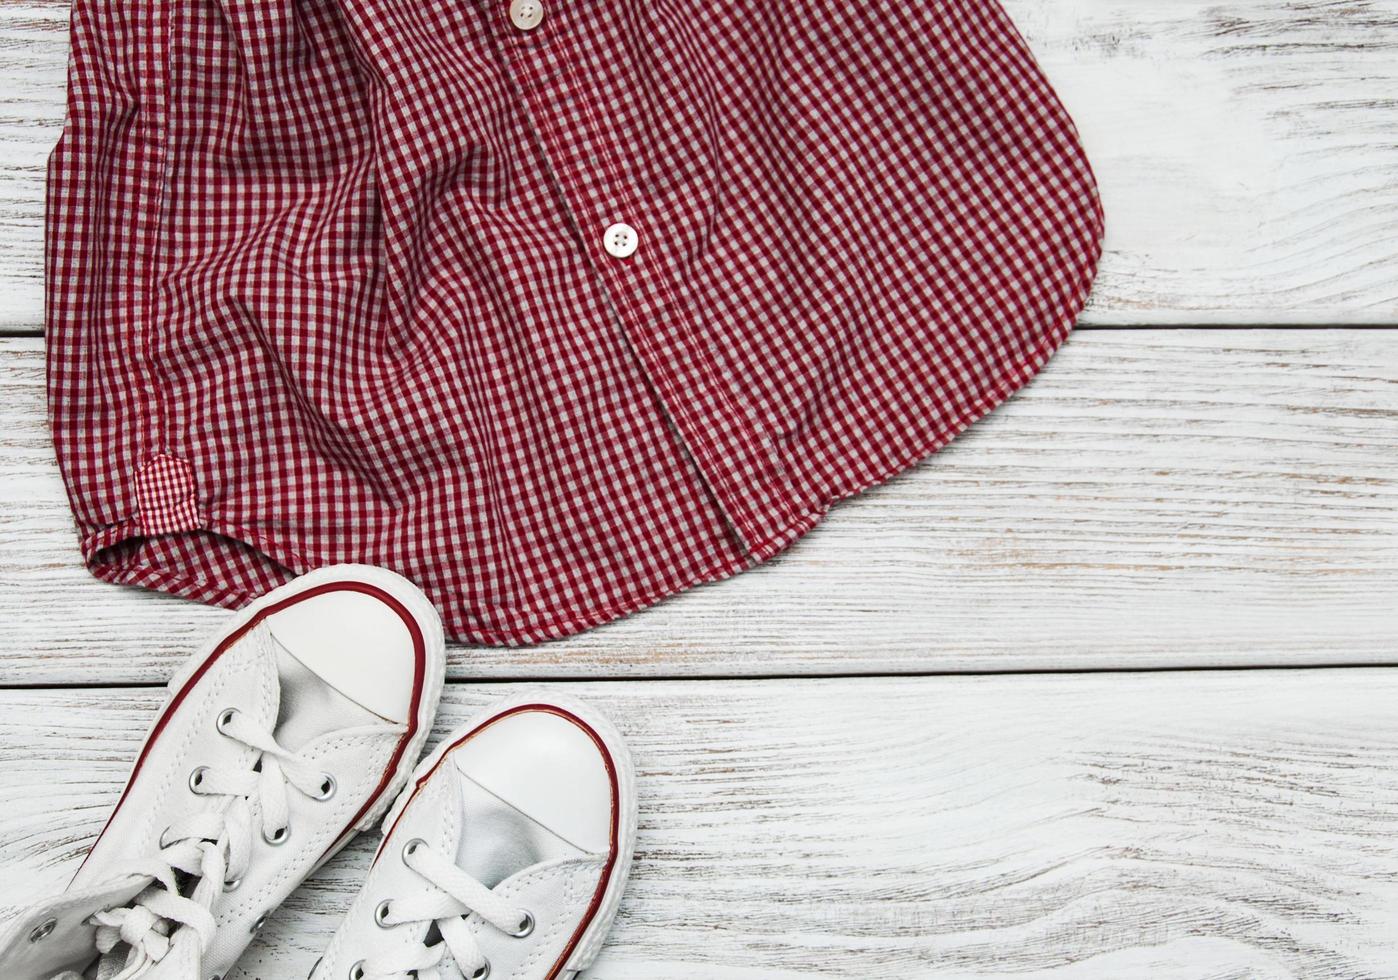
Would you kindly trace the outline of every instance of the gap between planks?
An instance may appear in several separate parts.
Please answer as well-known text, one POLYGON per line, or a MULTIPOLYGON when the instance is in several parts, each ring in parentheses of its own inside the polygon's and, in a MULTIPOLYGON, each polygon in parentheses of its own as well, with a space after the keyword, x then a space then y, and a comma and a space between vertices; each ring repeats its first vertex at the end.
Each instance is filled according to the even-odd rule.
MULTIPOLYGON (((1205 331, 1216 332, 1221 330, 1238 331, 1398 331, 1398 323, 1260 323, 1233 323, 1223 327, 1217 324, 1195 323, 1164 324, 1156 323, 1132 323, 1110 324, 1078 323, 1073 329, 1073 333, 1102 333, 1124 331, 1136 332, 1205 331)), ((44 335, 43 327, 26 328, 0 333, 0 337, 15 339, 42 339, 44 335)))
MULTIPOLYGON (((958 678, 1064 677, 1079 676, 1087 677, 1152 675, 1233 674, 1262 673, 1277 671, 1304 672, 1398 669, 1398 658, 1389 663, 1367 661, 1300 663, 1276 665, 1206 665, 1175 667, 1154 666, 1085 668, 1019 668, 948 671, 789 673, 755 674, 699 674, 673 675, 589 674, 575 681, 568 681, 556 675, 522 676, 505 675, 474 679, 467 676, 449 677, 443 682, 448 686, 466 686, 489 688, 504 686, 553 685, 563 683, 657 683, 678 684, 701 683, 752 683, 782 681, 825 682, 847 680, 926 680, 958 678)), ((91 691, 150 691, 164 689, 166 681, 152 680, 127 682, 0 682, 0 692, 91 691)), ((449 648, 461 649, 453 644, 449 648)))

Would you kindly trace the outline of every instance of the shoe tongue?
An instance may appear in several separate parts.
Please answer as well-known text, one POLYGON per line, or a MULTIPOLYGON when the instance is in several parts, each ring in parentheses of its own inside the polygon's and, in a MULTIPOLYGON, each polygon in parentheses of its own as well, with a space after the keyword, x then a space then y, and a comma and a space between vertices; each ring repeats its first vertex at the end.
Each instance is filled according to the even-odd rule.
POLYGON ((296 751, 317 737, 348 728, 387 723, 384 719, 353 701, 308 668, 269 634, 268 639, 275 653, 280 685, 280 700, 274 736, 281 745, 291 751, 296 751))
POLYGON ((457 775, 462 823, 456 858, 457 865, 487 887, 492 888, 516 873, 544 862, 583 855, 583 851, 554 833, 458 770, 457 775))

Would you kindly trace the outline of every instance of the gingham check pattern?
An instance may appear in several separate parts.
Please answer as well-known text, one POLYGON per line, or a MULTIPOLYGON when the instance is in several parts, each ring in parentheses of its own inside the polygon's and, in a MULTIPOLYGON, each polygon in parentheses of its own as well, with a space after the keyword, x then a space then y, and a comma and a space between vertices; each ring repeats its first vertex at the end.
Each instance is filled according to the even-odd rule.
POLYGON ((347 560, 386 565, 421 583, 458 639, 506 644, 566 635, 769 557, 818 522, 833 502, 887 478, 935 450, 1029 379, 1061 342, 1085 300, 1100 252, 1101 210, 1074 128, 1011 23, 993 0, 899 4, 806 0, 549 0, 536 30, 513 27, 505 0, 75 0, 68 124, 50 165, 48 329, 52 425, 88 565, 101 577, 235 606, 314 566, 347 560), (629 260, 605 252, 602 231, 617 221, 636 227, 641 246, 629 260))

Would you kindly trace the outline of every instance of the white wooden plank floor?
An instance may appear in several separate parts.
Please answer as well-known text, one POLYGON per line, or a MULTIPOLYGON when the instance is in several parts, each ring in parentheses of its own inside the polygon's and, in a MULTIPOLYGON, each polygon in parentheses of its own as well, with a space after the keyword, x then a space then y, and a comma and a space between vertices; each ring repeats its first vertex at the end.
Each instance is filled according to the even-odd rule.
MULTIPOLYGON (((837 509, 824 526, 771 564, 567 642, 520 650, 455 649, 439 733, 525 678, 561 683, 612 712, 638 755, 643 800, 639 862, 612 941, 593 980, 981 977, 1082 978, 1398 978, 1398 274, 1398 0, 1005 0, 1078 120, 1101 181, 1110 226, 1101 277, 1081 330, 1028 389, 918 470, 837 509)), ((40 305, 42 165, 62 118, 67 0, 0 0, 0 915, 64 881, 106 815, 169 672, 227 613, 95 582, 80 568, 44 423, 40 305)), ((266 929, 243 966, 246 979, 304 977, 367 860, 361 845, 326 867, 266 929)))
MULTIPOLYGON (((1394 971, 1393 924, 1398 911, 1398 730, 1392 721, 1398 670, 1366 669, 775 681, 621 682, 568 686, 609 709, 634 750, 642 794, 638 863, 610 947, 590 976, 610 980, 723 978, 1029 976, 1076 977, 1379 977, 1394 971)), ((0 817, 0 907, 21 904, 32 889, 61 887, 115 800, 142 726, 158 707, 159 691, 65 689, 0 693, 0 772, 10 804, 0 817)), ((245 964, 246 976, 271 980, 303 978, 334 926, 371 853, 363 841, 310 882, 268 926, 245 964)), ((503 689, 456 683, 439 714, 439 736, 503 689)))

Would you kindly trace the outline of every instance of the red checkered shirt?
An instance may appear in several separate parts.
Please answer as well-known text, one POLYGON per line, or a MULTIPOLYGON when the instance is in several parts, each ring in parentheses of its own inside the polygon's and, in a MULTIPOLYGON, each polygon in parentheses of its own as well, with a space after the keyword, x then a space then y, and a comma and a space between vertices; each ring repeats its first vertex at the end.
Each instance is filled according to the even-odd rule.
POLYGON ((68 119, 49 171, 47 318, 52 428, 87 562, 96 575, 233 607, 311 567, 350 560, 389 566, 423 585, 457 639, 508 644, 564 636, 771 557, 817 523, 831 505, 930 454, 1028 380, 1063 340, 1086 298, 1100 251, 1101 210, 1076 131, 1011 23, 994 0, 883 3, 747 0, 75 0, 68 119))

